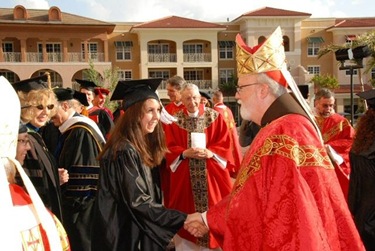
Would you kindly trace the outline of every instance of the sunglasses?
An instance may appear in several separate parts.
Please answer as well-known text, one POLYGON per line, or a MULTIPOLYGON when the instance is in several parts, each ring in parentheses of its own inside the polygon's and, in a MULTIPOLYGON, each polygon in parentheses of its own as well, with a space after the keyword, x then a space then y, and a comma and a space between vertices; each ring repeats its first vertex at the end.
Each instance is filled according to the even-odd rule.
POLYGON ((44 110, 45 107, 49 110, 52 110, 54 108, 54 104, 50 104, 46 106, 41 105, 41 104, 39 105, 31 105, 22 107, 22 109, 31 107, 35 107, 39 110, 44 110))

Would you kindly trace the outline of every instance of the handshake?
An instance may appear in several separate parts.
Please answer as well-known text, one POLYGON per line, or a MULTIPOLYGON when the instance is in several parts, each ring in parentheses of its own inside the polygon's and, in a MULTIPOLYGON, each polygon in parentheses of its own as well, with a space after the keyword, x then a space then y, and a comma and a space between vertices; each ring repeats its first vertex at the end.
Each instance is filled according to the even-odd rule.
POLYGON ((204 236, 204 235, 208 233, 209 229, 208 228, 205 224, 202 217, 201 213, 197 213, 191 214, 188 215, 184 224, 184 229, 189 232, 189 233, 195 237, 199 238, 204 236))

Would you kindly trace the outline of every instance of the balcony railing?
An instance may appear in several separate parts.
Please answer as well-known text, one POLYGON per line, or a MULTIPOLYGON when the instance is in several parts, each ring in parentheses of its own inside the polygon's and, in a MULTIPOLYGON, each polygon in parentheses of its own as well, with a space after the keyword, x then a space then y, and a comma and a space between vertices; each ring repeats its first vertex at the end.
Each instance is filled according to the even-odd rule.
POLYGON ((212 80, 186 80, 186 82, 195 84, 196 85, 200 88, 198 89, 208 89, 212 88, 212 80))
POLYGON ((148 61, 151 62, 177 62, 177 58, 176 54, 172 53, 149 53, 148 56, 148 61))
POLYGON ((7 62, 21 62, 21 53, 17 52, 4 52, 3 55, 4 61, 7 62))
POLYGON ((211 62, 211 54, 207 53, 184 53, 184 62, 211 62))
MULTIPOLYGON (((4 62, 21 62, 21 53, 19 52, 7 52, 3 53, 4 62)), ((43 57, 43 53, 35 52, 27 52, 25 62, 44 62, 43 57)), ((75 52, 77 53, 67 53, 67 62, 85 62, 85 56, 84 54, 80 52, 75 52)), ((46 63, 47 62, 64 62, 64 54, 62 53, 47 53, 46 63)), ((104 62, 104 53, 88 53, 89 60, 91 60, 95 62, 104 62)))

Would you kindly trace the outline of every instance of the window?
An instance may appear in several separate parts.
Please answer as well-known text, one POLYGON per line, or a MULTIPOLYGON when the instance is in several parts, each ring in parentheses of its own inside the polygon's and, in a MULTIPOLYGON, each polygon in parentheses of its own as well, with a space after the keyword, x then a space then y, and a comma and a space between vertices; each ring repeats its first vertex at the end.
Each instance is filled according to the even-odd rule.
POLYGON ((307 38, 308 42, 308 46, 307 50, 308 56, 317 56, 321 45, 324 41, 322 37, 311 37, 307 38))
POLYGON ((152 43, 148 44, 148 53, 151 54, 158 54, 169 53, 169 44, 165 43, 152 43))
POLYGON ((184 73, 184 78, 186 81, 199 80, 203 80, 203 70, 185 70, 184 73))
POLYGON ((231 81, 233 81, 234 71, 234 69, 220 69, 219 72, 220 84, 227 83, 231 81))
POLYGON ((9 52, 13 52, 13 43, 11 42, 3 42, 2 44, 2 48, 4 53, 9 52))
POLYGON ((183 47, 183 53, 203 53, 203 44, 184 44, 183 47))
MULTIPOLYGON (((50 62, 62 62, 61 45, 61 43, 55 42, 57 43, 49 42, 45 44, 47 56, 47 61, 50 62)), ((43 54, 42 56, 43 50, 43 45, 42 43, 38 43, 38 51, 40 58, 40 62, 44 60, 42 60, 43 54)))
POLYGON ((159 78, 168 79, 170 76, 170 72, 166 70, 150 70, 149 73, 149 78, 159 78))
POLYGON ((371 73, 371 77, 374 81, 375 79, 375 68, 372 68, 371 73))
POLYGON ((290 44, 289 37, 287 36, 283 36, 283 40, 284 50, 286 51, 290 51, 290 44))
POLYGON ((8 71, 0 71, 0 76, 4 76, 10 83, 14 83, 18 81, 20 80, 16 77, 15 73, 8 71))
POLYGON ((233 41, 219 41, 219 58, 222 59, 233 59, 234 51, 235 42, 233 41))
POLYGON ((320 66, 307 66, 307 71, 310 73, 308 74, 319 75, 320 73, 320 66))
POLYGON ((119 80, 131 80, 132 78, 132 71, 130 70, 118 70, 118 76, 119 80))
MULTIPOLYGON (((88 54, 89 58, 95 61, 96 60, 97 62, 98 58, 98 43, 94 42, 89 42, 88 44, 87 42, 88 54)), ((81 47, 82 58, 85 59, 85 44, 83 43, 82 42, 81 47)))
POLYGON ((130 61, 132 58, 131 47, 126 47, 120 46, 122 47, 116 47, 116 60, 121 61, 130 61))
MULTIPOLYGON (((353 76, 358 75, 358 69, 353 69, 353 76)), ((350 76, 350 69, 349 69, 345 71, 345 75, 350 76)))

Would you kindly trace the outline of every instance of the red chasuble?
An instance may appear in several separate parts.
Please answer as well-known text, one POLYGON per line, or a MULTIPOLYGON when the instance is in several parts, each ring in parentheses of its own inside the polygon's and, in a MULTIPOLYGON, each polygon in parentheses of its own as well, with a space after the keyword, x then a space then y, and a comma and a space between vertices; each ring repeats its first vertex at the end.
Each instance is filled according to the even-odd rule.
MULTIPOLYGON (((166 207, 176 209, 186 213, 203 212, 214 205, 231 192, 232 186, 229 170, 233 165, 232 153, 228 150, 230 143, 229 132, 225 123, 219 113, 209 108, 202 109, 202 105, 197 118, 188 117, 186 111, 181 111, 175 114, 177 121, 169 125, 165 126, 165 130, 168 148, 171 152, 166 155, 166 159, 167 169, 177 159, 185 149, 190 148, 190 132, 203 132, 206 136, 206 148, 227 161, 227 167, 221 166, 215 158, 204 160, 188 159, 182 160, 175 171, 170 173, 169 201, 166 207)), ((212 236, 197 240, 182 228, 178 234, 183 238, 203 246, 217 247, 218 245, 212 236)))
POLYGON ((225 251, 274 250, 314 250, 318 251, 331 250, 364 250, 364 248, 349 211, 332 165, 329 158, 312 125, 305 117, 297 114, 290 114, 275 119, 263 128, 259 132, 245 156, 231 194, 207 212, 207 219, 210 230, 225 251), (297 123, 299 128, 295 130, 297 123))
POLYGON ((317 123, 319 127, 325 144, 329 145, 344 159, 343 163, 339 165, 335 164, 336 166, 335 170, 337 174, 339 181, 345 197, 347 199, 349 183, 350 166, 349 157, 349 152, 351 148, 355 132, 354 128, 350 125, 349 121, 342 116, 338 114, 334 114, 326 118, 321 117, 317 117, 317 123))

